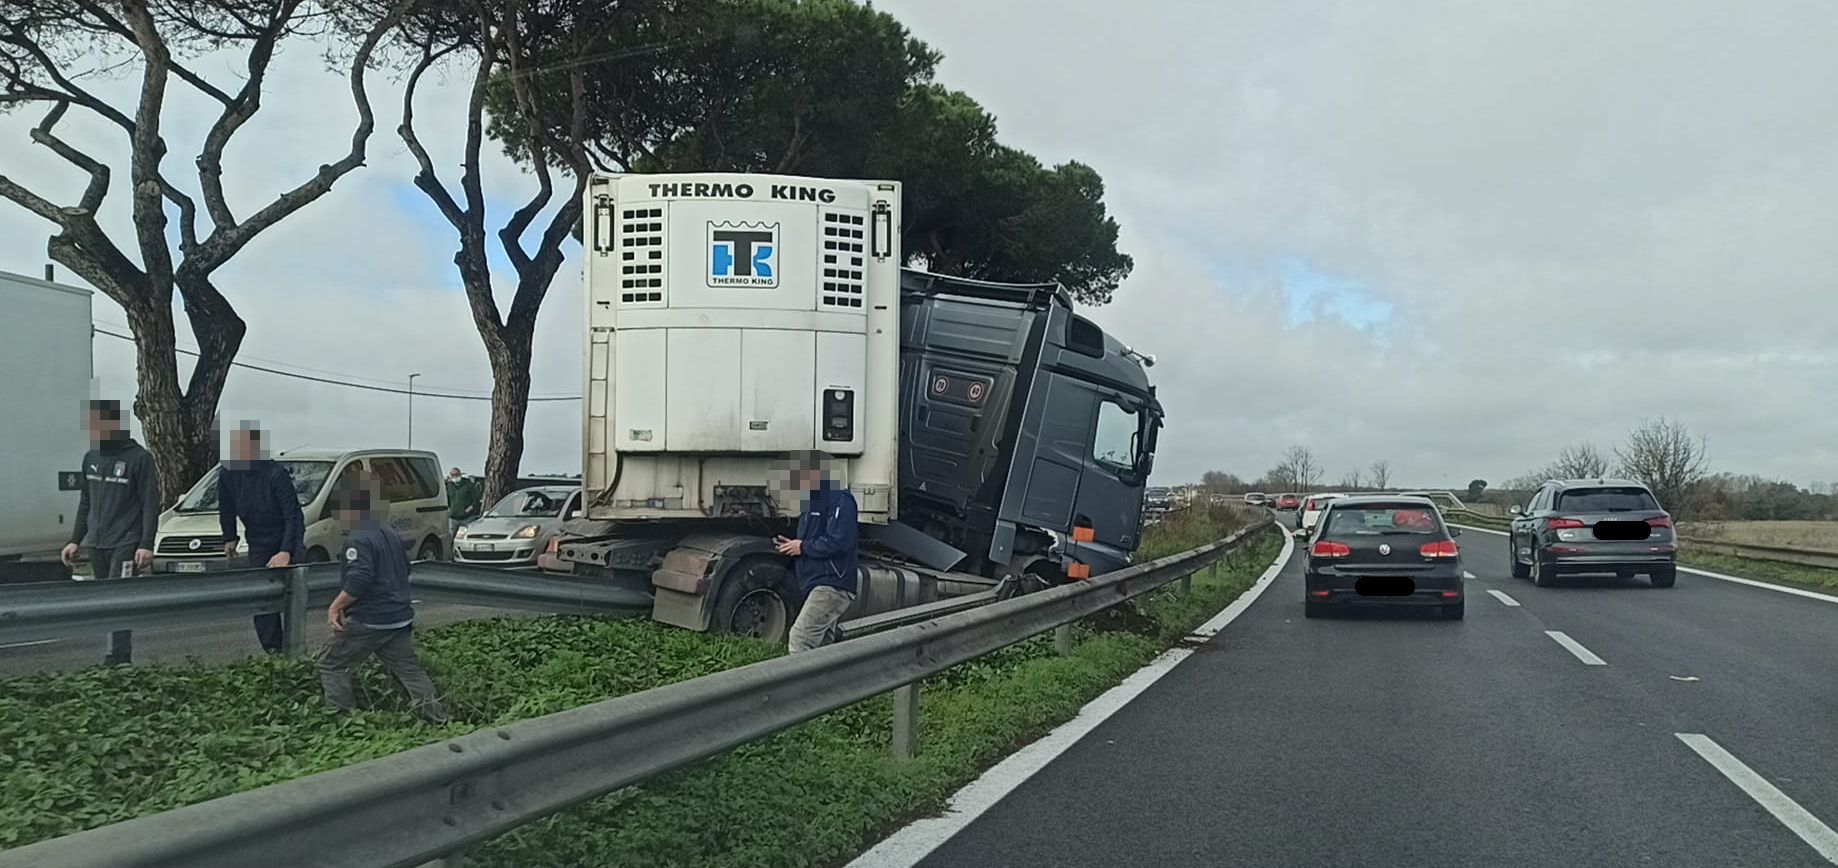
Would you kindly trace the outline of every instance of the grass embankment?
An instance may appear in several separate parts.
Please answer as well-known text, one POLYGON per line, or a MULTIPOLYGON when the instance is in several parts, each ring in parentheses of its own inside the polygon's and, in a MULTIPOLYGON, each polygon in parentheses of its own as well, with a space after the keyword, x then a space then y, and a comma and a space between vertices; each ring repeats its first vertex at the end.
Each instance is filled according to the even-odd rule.
MULTIPOLYGON (((1681 566, 1827 593, 1838 593, 1838 570, 1755 558, 1691 550, 1691 541, 1684 540, 1676 562, 1681 566)), ((1755 545, 1780 545, 1791 546, 1808 544, 1772 541, 1764 542, 1753 534, 1746 538, 1740 534, 1726 531, 1717 535, 1716 540, 1755 545)), ((1451 518, 1456 523, 1503 531, 1510 526, 1505 520, 1478 519, 1466 515, 1451 518)), ((1702 526, 1693 525, 1684 531, 1688 534, 1700 534, 1702 526)), ((1765 522, 1727 523, 1738 525, 1759 525, 1765 522)), ((1814 524, 1794 522, 1785 524, 1814 524)))
MULTIPOLYGON (((366 672, 367 694, 382 708, 339 721, 322 712, 308 663, 265 659, 225 667, 92 670, 54 676, 0 679, 0 847, 58 835, 360 761, 477 728, 531 717, 772 657, 780 649, 745 640, 704 636, 637 621, 555 618, 472 622, 427 632, 423 652, 461 722, 435 729, 408 718, 380 671, 366 672)), ((624 790, 513 832, 476 850, 468 864, 514 866, 632 865, 797 866, 835 863, 903 820, 935 811, 952 792, 992 762, 1068 718, 1085 702, 1143 664, 1247 588, 1267 566, 1282 541, 1269 533, 1224 569, 1196 576, 1190 597, 1163 590, 1140 602, 1126 630, 1080 626, 1073 654, 1054 655, 1050 637, 1038 637, 925 682, 920 757, 902 762, 887 755, 892 710, 885 699, 867 701, 685 770, 624 790)), ((1153 558, 1225 536, 1238 518, 1222 510, 1175 515, 1150 532, 1142 554, 1153 558)))

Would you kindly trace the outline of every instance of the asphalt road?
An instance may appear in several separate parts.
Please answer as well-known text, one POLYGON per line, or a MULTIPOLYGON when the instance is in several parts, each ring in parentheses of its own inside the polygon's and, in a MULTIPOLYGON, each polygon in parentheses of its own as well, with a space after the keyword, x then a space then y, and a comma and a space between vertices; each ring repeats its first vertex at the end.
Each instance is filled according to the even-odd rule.
MULTIPOLYGON (((1465 622, 1382 616, 1304 620, 1300 557, 1295 557, 1266 593, 1218 636, 924 859, 924 866, 1602 866, 1813 866, 1833 863, 1677 735, 1704 736, 1767 783, 1750 787, 1791 818, 1793 805, 1817 818, 1801 825, 1817 842, 1820 824, 1838 823, 1838 605, 1682 573, 1674 589, 1654 590, 1642 579, 1573 577, 1554 589, 1508 578, 1505 537, 1468 529, 1459 540, 1470 579, 1465 622), (1604 665, 1589 665, 1546 633, 1558 630, 1604 665), (1499 590, 1521 605, 1510 607, 1487 590, 1499 590)), ((1823 843, 1838 861, 1838 837, 1823 843)))
MULTIPOLYGON (((134 664, 138 665, 182 664, 190 662, 223 663, 254 656, 260 652, 251 620, 243 618, 134 632, 134 664)), ((13 645, 0 644, 0 676, 22 675, 71 670, 100 664, 105 650, 105 635, 95 635, 13 645)), ((520 614, 487 608, 446 604, 416 604, 417 626, 433 627, 464 620, 520 614)), ((308 648, 322 647, 329 635, 321 610, 309 617, 308 648)))

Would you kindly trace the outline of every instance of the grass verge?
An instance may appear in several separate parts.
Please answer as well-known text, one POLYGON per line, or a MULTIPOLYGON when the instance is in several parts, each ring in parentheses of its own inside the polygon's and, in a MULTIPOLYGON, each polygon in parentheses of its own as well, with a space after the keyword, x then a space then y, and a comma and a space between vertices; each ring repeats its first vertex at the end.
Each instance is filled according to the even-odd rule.
MULTIPOLYGON (((0 679, 0 848, 56 836, 381 756, 453 734, 551 712, 776 656, 780 650, 752 641, 703 636, 636 621, 551 618, 471 622, 429 631, 421 641, 430 667, 463 722, 437 729, 414 722, 379 671, 366 671, 362 684, 379 709, 340 720, 321 712, 309 664, 280 658, 213 667, 88 670, 52 676, 0 679)), ((993 761, 1051 728, 1248 588, 1282 543, 1267 533, 1226 568, 1196 577, 1191 596, 1163 590, 1140 601, 1129 629, 1082 624, 1072 655, 1054 655, 1049 636, 1031 640, 952 670, 925 683, 921 757, 897 762, 886 754, 892 712, 885 698, 864 702, 705 763, 583 805, 492 841, 470 856, 477 865, 821 865, 841 860, 890 827, 940 807, 947 796, 993 761)), ((1233 518, 1223 510, 1169 518, 1145 540, 1144 556, 1160 556, 1223 536, 1233 518)))

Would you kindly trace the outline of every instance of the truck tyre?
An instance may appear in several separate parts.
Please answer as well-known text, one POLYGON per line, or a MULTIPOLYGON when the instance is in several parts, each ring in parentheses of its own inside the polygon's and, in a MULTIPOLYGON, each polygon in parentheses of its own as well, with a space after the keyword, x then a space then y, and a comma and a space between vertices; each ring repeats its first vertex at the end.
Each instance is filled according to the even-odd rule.
POLYGON ((311 548, 307 551, 305 559, 306 563, 326 563, 330 561, 329 554, 325 549, 316 546, 311 548))
POLYGON ((716 603, 710 632, 752 636, 774 644, 784 644, 797 609, 794 574, 783 561, 777 558, 758 557, 743 561, 723 581, 716 603))

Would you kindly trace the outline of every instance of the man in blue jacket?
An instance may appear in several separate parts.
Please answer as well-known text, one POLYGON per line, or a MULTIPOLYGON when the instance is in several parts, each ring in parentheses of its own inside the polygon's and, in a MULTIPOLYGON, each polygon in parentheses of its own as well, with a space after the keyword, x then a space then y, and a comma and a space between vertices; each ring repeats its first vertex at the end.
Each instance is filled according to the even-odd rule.
MULTIPOLYGON (((235 559, 238 546, 238 520, 247 534, 249 563, 278 569, 304 559, 303 541, 304 520, 291 474, 284 466, 266 457, 261 430, 246 422, 230 436, 231 459, 220 468, 217 484, 220 523, 226 559, 235 559)), ((264 652, 279 653, 283 647, 283 621, 279 612, 254 615, 255 632, 264 652)))
POLYGON ((332 494, 332 508, 337 519, 350 530, 341 560, 341 590, 327 610, 327 622, 333 636, 316 663, 325 702, 339 713, 355 710, 356 700, 351 671, 373 653, 409 694, 412 711, 429 723, 442 724, 448 721, 434 685, 419 661, 412 638, 414 617, 409 578, 411 566, 402 539, 378 520, 373 485, 361 473, 356 485, 342 485, 332 494))
POLYGON ((788 646, 791 653, 806 651, 828 643, 837 625, 856 597, 858 588, 857 505, 852 493, 829 480, 824 469, 828 456, 814 452, 797 455, 792 462, 792 482, 802 494, 803 507, 795 538, 778 537, 775 541, 778 553, 794 558, 794 567, 806 600, 789 632, 788 646))

